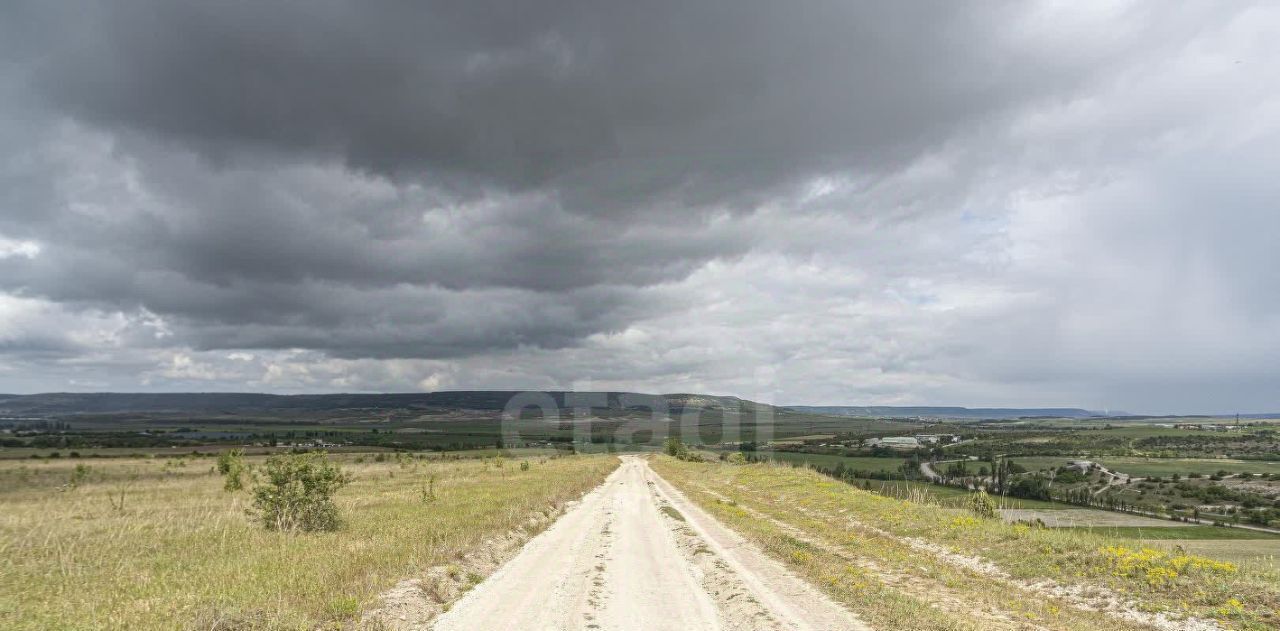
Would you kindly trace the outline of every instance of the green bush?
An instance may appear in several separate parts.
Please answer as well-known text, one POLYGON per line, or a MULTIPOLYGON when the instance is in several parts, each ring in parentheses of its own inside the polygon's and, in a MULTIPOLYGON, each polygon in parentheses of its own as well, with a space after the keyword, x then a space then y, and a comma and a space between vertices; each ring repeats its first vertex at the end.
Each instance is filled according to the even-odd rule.
MULTIPOLYGON (((1054 477, 1054 482, 1060 484, 1075 484, 1083 482, 1087 480, 1087 476, 1074 469, 1063 467, 1058 469, 1054 477)), ((1159 481, 1159 478, 1152 478, 1153 481, 1159 481)))
POLYGON ((678 438, 667 438, 664 444, 664 452, 669 455, 673 456, 680 460, 690 462, 705 462, 704 458, 697 452, 691 450, 678 438))
POLYGON ((332 501, 332 496, 341 488, 351 482, 351 477, 329 461, 323 452, 274 456, 268 459, 263 470, 265 479, 254 486, 252 514, 269 530, 292 531, 324 531, 337 529, 340 524, 337 508, 332 501))
POLYGON ((984 490, 978 490, 967 498, 965 507, 977 516, 986 519, 994 519, 997 515, 995 502, 984 490))
POLYGON ((664 450, 667 455, 673 456, 678 458, 687 453, 687 447, 683 444, 679 438, 671 437, 666 439, 664 446, 664 450))
POLYGON ((224 490, 229 491, 236 491, 243 488, 243 475, 246 470, 242 450, 232 450, 220 453, 217 459, 217 471, 225 477, 224 490))
POLYGON ((1051 498, 1048 484, 1045 479, 1037 475, 1032 476, 1024 476, 1019 478, 1009 485, 1008 495, 1025 499, 1050 500, 1051 498))
POLYGON ((726 459, 726 463, 733 465, 739 465, 746 464, 746 459, 745 455, 739 452, 735 452, 728 455, 726 459))
POLYGON ((91 471, 90 467, 82 463, 78 463, 70 475, 67 483, 61 487, 61 490, 72 490, 77 488, 82 483, 87 480, 91 471))

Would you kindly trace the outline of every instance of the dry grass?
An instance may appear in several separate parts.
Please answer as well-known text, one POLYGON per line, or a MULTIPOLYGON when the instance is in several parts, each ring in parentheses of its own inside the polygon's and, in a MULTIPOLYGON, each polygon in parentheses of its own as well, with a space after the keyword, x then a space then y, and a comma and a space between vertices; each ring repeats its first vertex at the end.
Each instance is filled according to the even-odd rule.
POLYGON ((0 627, 7 629, 129 629, 230 628, 310 629, 348 626, 376 596, 402 578, 429 566, 451 562, 489 537, 523 526, 534 513, 544 513, 596 486, 618 463, 612 456, 582 456, 532 460, 528 470, 492 459, 440 463, 417 460, 354 463, 355 456, 336 457, 356 479, 335 498, 346 524, 337 532, 296 535, 264 531, 247 518, 248 493, 226 493, 210 458, 80 461, 91 468, 75 488, 64 486, 72 477, 77 461, 0 461, 0 627), (435 499, 424 500, 423 489, 434 476, 435 499))
POLYGON ((876 629, 967 628, 1115 629, 1148 628, 1139 617, 1146 612, 1166 612, 1173 620, 1166 628, 1186 628, 1175 620, 1186 615, 1215 620, 1225 628, 1275 628, 1279 625, 1280 575, 1258 567, 1215 564, 1162 553, 1147 553, 1134 541, 1071 530, 1035 529, 994 520, 979 520, 960 510, 894 499, 863 491, 803 469, 763 465, 737 466, 685 463, 664 457, 656 459, 653 468, 697 503, 737 529, 859 613, 876 629), (1135 601, 1139 606, 1134 619, 1119 618, 1125 606, 1115 605, 1110 616, 1076 597, 1081 594, 1113 601, 1135 601), (1134 563, 1118 565, 1106 548, 1125 545, 1136 552, 1134 563), (1182 570, 1176 577, 1166 570, 1182 570))

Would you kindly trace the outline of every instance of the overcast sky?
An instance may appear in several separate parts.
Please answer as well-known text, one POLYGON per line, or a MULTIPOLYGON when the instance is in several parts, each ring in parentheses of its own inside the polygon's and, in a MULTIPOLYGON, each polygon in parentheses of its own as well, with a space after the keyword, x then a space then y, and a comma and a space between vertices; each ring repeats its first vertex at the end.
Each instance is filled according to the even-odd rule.
POLYGON ((590 389, 707 392, 789 404, 1067 405, 1138 412, 1280 411, 1280 2, 888 2, 736 0, 209 3, 168 0, 69 1, 3 2, 0 25, 0 391, 401 391, 467 389, 590 389))

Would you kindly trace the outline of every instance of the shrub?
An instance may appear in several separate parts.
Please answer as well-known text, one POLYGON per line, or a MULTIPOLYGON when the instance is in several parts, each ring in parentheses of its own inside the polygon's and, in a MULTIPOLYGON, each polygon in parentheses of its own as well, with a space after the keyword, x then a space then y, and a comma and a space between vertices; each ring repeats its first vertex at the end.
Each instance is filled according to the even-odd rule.
POLYGON ((428 482, 428 485, 421 488, 421 503, 430 503, 436 501, 438 497, 435 489, 436 479, 435 475, 431 475, 428 482))
POLYGON ((331 497, 352 478, 326 459, 324 452, 275 456, 268 459, 264 468, 265 480, 253 487, 253 513, 267 530, 294 531, 311 531, 336 530, 340 523, 337 509, 331 497))
POLYGON ((995 501, 984 491, 978 490, 966 499, 966 508, 980 518, 989 519, 993 519, 997 516, 995 501))
POLYGON ((330 615, 337 619, 347 619, 355 617, 360 611, 360 602, 358 598, 351 596, 339 596, 330 600, 327 606, 328 611, 330 615))
POLYGON ((669 455, 673 456, 680 460, 690 462, 705 462, 704 458, 698 453, 689 449, 680 439, 675 437, 666 439, 664 446, 664 452, 669 455))
POLYGON ((83 482, 88 478, 91 468, 82 463, 78 463, 71 473, 67 482, 59 487, 59 491, 68 491, 76 489, 83 482))
POLYGON ((1151 588, 1159 588, 1176 582, 1179 577, 1193 573, 1222 575, 1236 573, 1238 568, 1234 564, 1187 554, 1178 548, 1172 551, 1157 550, 1148 548, 1132 549, 1121 546, 1107 546, 1100 549, 1103 561, 1113 575, 1120 577, 1143 579, 1151 588))
POLYGON ((733 465, 739 465, 746 464, 746 459, 745 455, 739 452, 735 452, 730 454, 726 458, 726 463, 733 465))
POLYGON ((225 477, 224 490, 229 492, 243 489, 243 475, 246 469, 242 450, 232 450, 218 454, 217 462, 217 471, 225 477))
POLYGON ((679 457, 687 452, 687 447, 681 442, 679 438, 671 437, 666 439, 664 446, 664 452, 668 455, 676 457, 679 457))

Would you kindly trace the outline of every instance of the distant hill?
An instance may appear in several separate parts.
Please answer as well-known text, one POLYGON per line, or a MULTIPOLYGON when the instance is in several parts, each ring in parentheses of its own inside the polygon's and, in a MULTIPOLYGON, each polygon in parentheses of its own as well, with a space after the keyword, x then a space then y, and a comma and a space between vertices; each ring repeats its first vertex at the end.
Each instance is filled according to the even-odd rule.
MULTIPOLYGON (((239 415, 276 412, 308 415, 341 410, 463 410, 498 412, 504 410, 513 397, 522 396, 527 404, 535 405, 538 400, 549 402, 562 409, 589 407, 594 410, 618 412, 664 410, 675 416, 685 412, 715 413, 736 412, 753 415, 758 412, 771 413, 777 418, 810 415, 907 418, 922 417, 966 419, 1008 419, 1029 417, 1082 418, 1105 417, 1105 413, 1077 408, 972 408, 945 406, 773 406, 734 397, 687 393, 651 394, 628 392, 588 392, 450 391, 433 393, 331 394, 281 395, 257 393, 47 393, 27 395, 0 395, 0 416, 44 417, 74 415, 146 413, 157 414, 224 414, 239 415)), ((1124 416, 1124 412, 1111 412, 1113 417, 1124 416)))
POLYGON ((906 418, 923 417, 969 419, 1003 419, 1029 417, 1068 418, 1085 418, 1106 416, 1104 413, 1077 408, 973 408, 942 406, 914 406, 910 407, 888 406, 785 406, 786 408, 800 412, 841 416, 906 418))
POLYGON ((0 395, 0 416, 49 416, 83 414, 158 413, 180 414, 199 413, 240 414, 277 411, 310 412, 351 409, 371 410, 416 409, 438 409, 502 411, 515 396, 523 394, 528 405, 548 400, 562 409, 581 407, 615 411, 664 409, 675 415, 687 410, 751 413, 768 409, 785 415, 784 410, 738 398, 684 393, 658 395, 626 392, 573 392, 555 391, 532 393, 512 391, 457 391, 430 393, 282 395, 254 393, 50 393, 27 395, 0 395))

